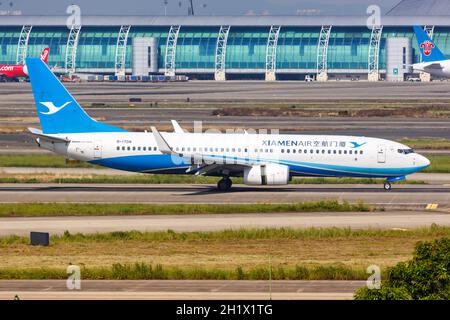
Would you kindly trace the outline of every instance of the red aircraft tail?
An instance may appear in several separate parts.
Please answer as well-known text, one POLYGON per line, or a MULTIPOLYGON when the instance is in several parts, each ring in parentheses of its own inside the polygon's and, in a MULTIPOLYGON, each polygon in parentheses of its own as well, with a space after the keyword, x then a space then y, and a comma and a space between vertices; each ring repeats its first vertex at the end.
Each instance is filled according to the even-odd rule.
POLYGON ((41 56, 40 57, 40 58, 43 62, 47 64, 49 53, 50 49, 49 48, 45 48, 42 52, 41 56))

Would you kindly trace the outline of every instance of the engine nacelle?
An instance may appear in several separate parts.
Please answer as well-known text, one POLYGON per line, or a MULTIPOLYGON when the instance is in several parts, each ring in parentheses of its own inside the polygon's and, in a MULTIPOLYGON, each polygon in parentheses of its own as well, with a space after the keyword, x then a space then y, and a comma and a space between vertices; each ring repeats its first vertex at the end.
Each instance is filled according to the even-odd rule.
POLYGON ((256 165, 249 168, 244 169, 244 184, 251 185, 284 185, 288 184, 290 179, 289 168, 288 166, 276 164, 265 164, 261 165, 256 165))

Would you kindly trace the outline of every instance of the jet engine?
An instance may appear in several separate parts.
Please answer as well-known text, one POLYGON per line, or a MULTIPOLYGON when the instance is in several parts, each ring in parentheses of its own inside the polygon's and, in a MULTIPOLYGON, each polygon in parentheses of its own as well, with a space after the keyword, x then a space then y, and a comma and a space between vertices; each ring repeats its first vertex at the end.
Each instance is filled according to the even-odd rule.
POLYGON ((264 164, 260 165, 255 165, 251 167, 244 169, 244 184, 251 185, 283 185, 288 184, 290 179, 289 168, 288 166, 276 164, 264 164))

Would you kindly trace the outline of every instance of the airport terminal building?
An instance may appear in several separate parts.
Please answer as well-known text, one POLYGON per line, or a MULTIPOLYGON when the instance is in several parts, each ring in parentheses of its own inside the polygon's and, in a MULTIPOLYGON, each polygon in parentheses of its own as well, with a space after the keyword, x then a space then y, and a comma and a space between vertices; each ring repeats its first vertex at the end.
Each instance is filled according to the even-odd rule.
POLYGON ((146 75, 150 74, 187 75, 196 79, 233 79, 300 80, 313 76, 320 80, 377 80, 381 78, 394 81, 404 80, 412 71, 410 65, 420 61, 420 54, 411 25, 420 24, 433 37, 443 52, 450 56, 450 7, 446 1, 433 1, 433 6, 417 8, 409 6, 407 0, 405 4, 397 6, 382 18, 379 26, 367 27, 367 16, 170 16, 160 17, 138 16, 82 16, 81 26, 66 27, 67 16, 38 16, 4 16, 0 18, 0 63, 22 63, 26 56, 38 56, 44 47, 50 47, 49 65, 59 72, 76 73, 146 75))

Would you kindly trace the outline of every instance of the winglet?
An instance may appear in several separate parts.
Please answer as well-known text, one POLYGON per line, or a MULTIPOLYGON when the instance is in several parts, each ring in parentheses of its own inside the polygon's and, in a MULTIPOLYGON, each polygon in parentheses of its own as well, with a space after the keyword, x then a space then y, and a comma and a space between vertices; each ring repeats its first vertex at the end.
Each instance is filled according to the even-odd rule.
POLYGON ((153 125, 151 128, 151 130, 152 132, 159 150, 164 154, 176 154, 166 141, 159 132, 153 125))
POLYGON ((177 133, 186 133, 186 132, 179 124, 176 120, 171 120, 172 125, 174 129, 174 132, 177 133))

